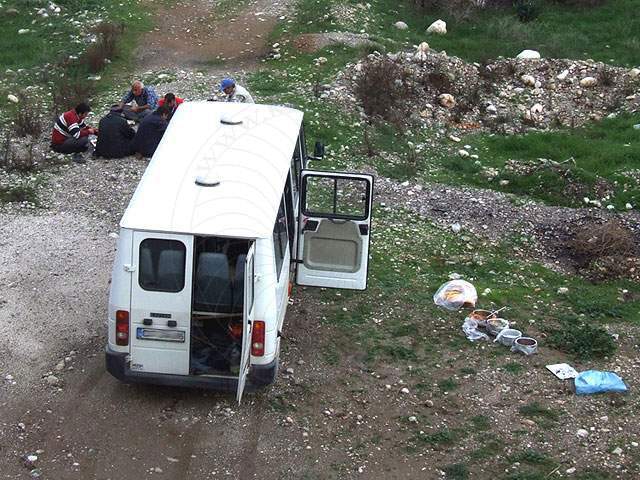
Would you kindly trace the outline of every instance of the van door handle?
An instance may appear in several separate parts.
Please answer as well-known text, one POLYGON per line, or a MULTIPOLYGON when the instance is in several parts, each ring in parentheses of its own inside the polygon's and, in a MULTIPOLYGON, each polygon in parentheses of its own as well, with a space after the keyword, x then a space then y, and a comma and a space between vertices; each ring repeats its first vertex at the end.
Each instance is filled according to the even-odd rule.
POLYGON ((136 265, 130 264, 124 264, 123 267, 125 272, 134 272, 136 269, 136 265))
POLYGON ((369 231, 369 226, 366 224, 359 224, 358 227, 359 227, 359 231, 361 235, 368 235, 369 231))

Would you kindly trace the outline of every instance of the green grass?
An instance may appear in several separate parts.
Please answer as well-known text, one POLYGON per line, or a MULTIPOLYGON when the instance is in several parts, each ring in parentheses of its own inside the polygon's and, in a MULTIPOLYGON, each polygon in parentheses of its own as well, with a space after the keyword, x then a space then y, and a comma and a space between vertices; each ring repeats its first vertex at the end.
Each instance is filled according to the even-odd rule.
POLYGON ((576 359, 583 360, 598 359, 612 355, 616 352, 617 347, 611 335, 603 328, 597 325, 593 325, 575 318, 568 318, 561 321, 558 328, 551 328, 549 331, 548 341, 550 345, 558 349, 573 355, 576 359))
POLYGON ((544 428, 550 428, 557 424, 560 418, 560 413, 542 405, 537 402, 532 402, 519 408, 519 413, 523 416, 533 420, 544 428))
POLYGON ((502 369, 509 373, 516 375, 519 375, 524 370, 524 366, 521 364, 513 362, 502 365, 502 369))
POLYGON ((460 463, 448 465, 441 469, 445 472, 445 478, 448 480, 465 480, 469 478, 469 471, 467 466, 460 463))
MULTIPOLYGON (((17 16, 0 15, 0 43, 3 47, 0 51, 0 64, 5 68, 28 68, 56 61, 65 55, 81 53, 83 45, 71 42, 69 36, 77 37, 82 30, 86 28, 89 20, 98 17, 116 22, 122 22, 131 33, 147 29, 149 25, 144 8, 135 0, 104 1, 100 0, 65 0, 56 2, 62 9, 60 15, 51 14, 47 19, 36 14, 37 9, 48 6, 48 2, 33 0, 10 1, 5 4, 5 9, 15 7, 19 12, 17 16), (21 35, 16 34, 19 29, 30 29, 29 33, 21 35), (72 20, 80 20, 81 27, 74 26, 72 20)), ((127 35, 124 40, 131 40, 127 35)))
POLYGON ((640 183, 628 175, 629 171, 638 170, 637 159, 640 155, 640 132, 631 127, 640 122, 640 114, 627 114, 589 124, 582 128, 548 132, 533 132, 523 135, 502 136, 481 134, 464 138, 466 142, 479 152, 480 159, 477 163, 453 154, 437 160, 441 173, 434 177, 444 180, 464 183, 534 198, 555 205, 577 206, 584 205, 583 198, 602 200, 596 191, 602 188, 604 182, 614 193, 611 198, 602 202, 605 206, 610 204, 623 211, 627 202, 636 206, 640 205, 640 183), (504 168, 509 160, 535 165, 536 169, 531 174, 525 175, 504 168), (564 163, 561 170, 540 166, 539 157, 561 163, 572 157, 575 161, 564 163), (499 170, 499 175, 490 181, 481 173, 488 167, 499 170), (499 185, 501 180, 506 180, 509 184, 499 185))

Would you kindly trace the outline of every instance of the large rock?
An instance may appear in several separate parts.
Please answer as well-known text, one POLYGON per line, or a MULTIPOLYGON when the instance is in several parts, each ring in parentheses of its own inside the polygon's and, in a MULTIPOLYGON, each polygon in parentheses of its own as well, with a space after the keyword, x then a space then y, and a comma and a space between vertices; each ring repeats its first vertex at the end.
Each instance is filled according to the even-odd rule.
POLYGON ((13 17, 13 16, 17 16, 19 13, 20 12, 16 9, 14 8, 9 8, 5 11, 5 15, 13 17))
POLYGON ((433 34, 444 35, 447 33, 446 22, 440 19, 439 19, 435 21, 427 28, 427 33, 433 34))
POLYGON ((394 24, 394 27, 400 30, 406 30, 408 29, 408 25, 404 22, 403 21, 399 21, 394 24))
POLYGON ((455 99, 452 94, 444 93, 438 96, 438 98, 440 105, 448 109, 451 109, 455 107, 456 103, 455 99))
POLYGON ((593 87, 597 85, 597 79, 593 77, 589 76, 585 77, 580 80, 580 86, 584 88, 586 88, 593 87))
POLYGON ((519 53, 516 57, 518 59, 540 59, 541 57, 540 53, 538 51, 532 50, 528 50, 526 49, 519 53))
POLYGON ((633 68, 629 73, 630 77, 632 78, 636 78, 640 77, 640 68, 633 68))
POLYGON ((426 61, 427 57, 427 53, 428 53, 430 48, 428 43, 426 42, 422 42, 417 48, 416 52, 414 55, 414 59, 418 61, 422 62, 426 61))

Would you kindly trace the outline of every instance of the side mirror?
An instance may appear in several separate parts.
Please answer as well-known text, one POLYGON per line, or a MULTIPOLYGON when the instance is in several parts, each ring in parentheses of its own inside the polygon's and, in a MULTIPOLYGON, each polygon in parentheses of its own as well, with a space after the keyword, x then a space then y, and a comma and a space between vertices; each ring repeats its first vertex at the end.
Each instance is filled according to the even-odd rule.
POLYGON ((325 147, 323 142, 321 141, 317 141, 315 142, 314 151, 314 155, 309 157, 308 158, 312 160, 322 160, 325 154, 325 147))

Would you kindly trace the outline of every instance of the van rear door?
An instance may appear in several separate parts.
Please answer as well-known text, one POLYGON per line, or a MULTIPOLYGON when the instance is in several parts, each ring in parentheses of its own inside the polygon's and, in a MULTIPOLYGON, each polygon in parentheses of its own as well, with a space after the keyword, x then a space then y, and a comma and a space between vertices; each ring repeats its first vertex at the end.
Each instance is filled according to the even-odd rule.
POLYGON ((365 174, 303 170, 301 176, 300 218, 298 235, 296 283, 300 285, 361 290, 365 289, 367 284, 368 258, 372 208, 373 176, 365 174))
POLYGON ((244 296, 243 319, 242 342, 242 350, 240 366, 236 401, 241 402, 242 397, 246 383, 246 379, 250 369, 250 359, 251 349, 252 329, 254 318, 254 270, 255 242, 250 248, 246 257, 244 269, 244 296))
POLYGON ((131 295, 131 358, 130 369, 141 372, 189 375, 193 241, 193 237, 189 235, 166 234, 149 232, 133 232, 133 277, 131 295))

